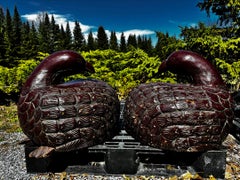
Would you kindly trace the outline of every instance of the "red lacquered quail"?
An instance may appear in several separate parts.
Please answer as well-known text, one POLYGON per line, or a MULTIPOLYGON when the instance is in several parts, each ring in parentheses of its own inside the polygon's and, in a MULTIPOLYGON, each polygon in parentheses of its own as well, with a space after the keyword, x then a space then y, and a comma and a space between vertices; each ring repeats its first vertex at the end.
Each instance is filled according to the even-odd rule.
POLYGON ((187 75, 192 78, 193 84, 182 84, 156 83, 141 84, 130 92, 126 100, 124 115, 126 131, 139 141, 144 144, 158 148, 180 152, 196 152, 220 148, 223 141, 226 137, 229 131, 233 118, 233 100, 221 76, 210 62, 194 52, 188 51, 175 51, 159 66, 159 73, 169 70, 174 73, 187 75))
POLYGON ((40 147, 30 153, 29 156, 39 158, 49 156, 51 152, 55 151, 60 152, 65 152, 88 147, 102 142, 113 137, 117 132, 117 122, 119 118, 119 101, 115 90, 103 81, 91 79, 84 79, 77 81, 62 83, 63 78, 70 75, 86 71, 95 72, 91 64, 85 61, 81 55, 73 51, 65 50, 54 53, 44 59, 30 75, 22 89, 18 104, 18 115, 21 127, 23 131, 33 143, 40 147))

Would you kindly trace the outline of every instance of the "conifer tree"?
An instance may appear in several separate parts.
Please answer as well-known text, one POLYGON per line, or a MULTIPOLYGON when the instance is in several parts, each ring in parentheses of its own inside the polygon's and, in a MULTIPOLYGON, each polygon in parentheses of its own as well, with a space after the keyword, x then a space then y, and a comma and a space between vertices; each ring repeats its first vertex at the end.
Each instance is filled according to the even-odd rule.
POLYGON ((13 27, 12 26, 12 17, 11 17, 9 9, 6 10, 5 23, 5 32, 4 30, 5 34, 5 40, 8 44, 9 46, 11 42, 12 43, 13 43, 12 36, 11 37, 13 27))
POLYGON ((177 46, 181 45, 182 47, 182 44, 179 44, 180 42, 181 41, 175 38, 177 37, 171 36, 170 37, 168 33, 156 32, 158 39, 157 43, 154 50, 156 54, 154 55, 158 55, 161 60, 163 60, 167 58, 170 54, 178 48, 180 48, 177 46))
POLYGON ((117 51, 119 49, 116 35, 115 31, 111 31, 110 40, 110 49, 116 50, 117 51))
POLYGON ((93 35, 92 31, 90 29, 89 35, 88 33, 87 45, 87 49, 90 50, 95 50, 96 48, 96 43, 94 38, 93 35))
POLYGON ((0 66, 1 64, 1 63, 5 56, 5 47, 4 36, 5 26, 4 21, 5 23, 5 17, 4 13, 3 8, 0 7, 0 66))
POLYGON ((12 35, 14 45, 12 51, 12 56, 16 57, 13 59, 19 58, 19 56, 18 52, 20 52, 21 44, 21 36, 22 22, 16 6, 14 8, 14 13, 12 23, 12 33, 11 37, 12 35))
POLYGON ((27 53, 28 55, 28 52, 26 52, 32 48, 29 48, 30 34, 30 26, 28 20, 27 22, 23 22, 21 32, 21 41, 22 39, 20 54, 21 52, 21 57, 23 58, 28 57, 27 53))
POLYGON ((59 47, 59 40, 58 40, 60 35, 60 31, 59 26, 60 25, 56 24, 54 16, 52 14, 51 19, 49 30, 49 36, 50 40, 49 38, 50 46, 51 46, 49 50, 50 52, 50 53, 60 50, 59 47))
POLYGON ((148 38, 146 42, 146 50, 145 50, 148 55, 151 56, 153 55, 153 47, 151 38, 148 38))
POLYGON ((40 19, 38 31, 39 31, 39 51, 44 52, 50 53, 51 50, 50 45, 51 44, 50 33, 49 34, 50 30, 49 31, 50 27, 50 24, 49 17, 47 13, 45 13, 45 15, 44 13, 41 21, 40 19))
POLYGON ((4 36, 5 48, 5 59, 3 63, 2 62, 3 66, 4 66, 8 67, 14 64, 11 62, 12 56, 12 50, 14 45, 12 33, 13 32, 12 21, 12 17, 11 17, 9 9, 6 10, 5 23, 4 22, 5 26, 4 36))
POLYGON ((37 48, 38 41, 36 33, 36 31, 33 21, 31 27, 28 21, 22 24, 21 37, 22 41, 21 44, 21 48, 19 52, 19 53, 23 59, 30 59, 36 57, 38 49, 37 48))
POLYGON ((97 38, 97 46, 98 46, 97 48, 101 50, 104 50, 109 48, 108 42, 108 38, 106 33, 103 27, 101 25, 98 29, 97 38))
POLYGON ((33 58, 37 55, 38 51, 39 44, 38 35, 33 21, 31 24, 31 26, 29 36, 29 41, 31 42, 29 42, 31 45, 31 58, 33 58))
POLYGON ((72 49, 72 34, 70 28, 69 22, 67 22, 66 27, 65 35, 64 44, 65 49, 69 49, 68 50, 72 49))
POLYGON ((138 34, 137 41, 137 47, 141 49, 143 49, 143 45, 144 37, 142 41, 142 37, 139 35, 138 34))
POLYGON ((3 8, 0 7, 0 30, 1 32, 4 26, 5 15, 4 14, 3 8))
POLYGON ((75 26, 73 30, 73 49, 78 51, 82 49, 83 49, 84 43, 85 40, 81 29, 80 24, 78 21, 75 21, 75 26))
POLYGON ((137 41, 135 33, 134 35, 130 34, 127 41, 127 46, 128 50, 130 50, 132 46, 133 47, 137 48, 137 41))
POLYGON ((59 45, 58 43, 59 47, 59 50, 61 50, 65 49, 65 42, 66 34, 63 26, 61 23, 59 38, 59 45))
POLYGON ((127 51, 126 40, 123 32, 121 33, 120 44, 120 51, 122 52, 126 52, 127 51))
POLYGON ((138 36, 137 40, 138 48, 139 48, 145 51, 148 55, 152 55, 152 50, 153 50, 151 38, 147 38, 146 36, 138 36))
POLYGON ((155 47, 155 51, 156 55, 158 55, 162 60, 167 58, 168 54, 167 56, 164 51, 165 51, 165 47, 169 44, 168 39, 169 41, 169 34, 167 33, 165 34, 161 32, 156 32, 157 38, 158 38, 157 43, 155 47))

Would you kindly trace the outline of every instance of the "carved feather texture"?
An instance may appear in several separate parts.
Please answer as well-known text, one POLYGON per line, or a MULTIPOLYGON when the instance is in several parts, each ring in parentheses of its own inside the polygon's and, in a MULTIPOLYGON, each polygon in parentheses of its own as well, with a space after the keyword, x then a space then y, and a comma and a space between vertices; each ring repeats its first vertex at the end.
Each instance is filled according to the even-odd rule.
POLYGON ((50 146, 55 148, 56 151, 69 151, 91 146, 95 144, 101 143, 115 135, 118 131, 117 124, 119 117, 119 101, 114 89, 102 81, 85 80, 68 86, 64 85, 49 86, 30 90, 26 95, 21 94, 18 105, 18 113, 21 127, 26 135, 38 145, 50 146))
POLYGON ((124 111, 125 126, 128 133, 144 144, 147 144, 154 147, 169 150, 186 152, 185 151, 193 152, 219 148, 222 142, 226 137, 233 119, 232 102, 231 96, 227 90, 220 88, 208 86, 197 86, 182 84, 151 83, 147 84, 142 84, 135 88, 129 93, 124 111))

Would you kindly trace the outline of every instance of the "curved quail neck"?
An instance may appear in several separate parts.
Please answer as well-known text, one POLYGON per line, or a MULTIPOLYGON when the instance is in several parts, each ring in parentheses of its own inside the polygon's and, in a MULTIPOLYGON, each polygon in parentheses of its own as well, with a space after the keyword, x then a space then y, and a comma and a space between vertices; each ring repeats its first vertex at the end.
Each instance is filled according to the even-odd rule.
POLYGON ((68 75, 73 74, 77 72, 79 73, 82 72, 85 67, 85 63, 86 63, 82 57, 76 53, 72 51, 61 51, 63 52, 58 52, 51 55, 42 61, 40 65, 34 70, 27 80, 24 86, 24 91, 28 91, 29 89, 33 89, 43 87, 50 85, 59 83, 60 79, 60 77, 63 77, 63 74, 68 75))
POLYGON ((192 77, 194 85, 220 86, 224 87, 226 86, 221 76, 218 72, 216 68, 207 60, 199 55, 193 52, 189 51, 177 51, 173 53, 161 64, 159 68, 159 72, 167 71, 168 70, 174 73, 188 75, 192 77))
POLYGON ((210 62, 203 58, 199 57, 194 57, 191 55, 186 55, 184 58, 186 63, 190 62, 189 63, 189 68, 186 64, 187 69, 193 78, 194 80, 195 85, 203 85, 220 86, 225 86, 225 84, 222 79, 220 75, 215 68, 210 62))

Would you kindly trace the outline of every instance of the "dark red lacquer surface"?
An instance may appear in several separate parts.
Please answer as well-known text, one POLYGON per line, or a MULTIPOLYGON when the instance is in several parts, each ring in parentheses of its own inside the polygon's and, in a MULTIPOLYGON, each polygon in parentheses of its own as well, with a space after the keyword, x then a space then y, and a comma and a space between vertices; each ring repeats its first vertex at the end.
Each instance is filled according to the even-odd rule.
POLYGON ((22 130, 36 145, 54 147, 55 151, 70 151, 94 145, 102 142, 114 136, 117 132, 117 123, 119 116, 119 100, 113 88, 103 81, 86 79, 67 83, 62 83, 63 77, 72 74, 81 73, 85 71, 93 72, 94 68, 81 57, 78 53, 71 51, 60 51, 51 55, 41 62, 41 63, 28 78, 22 90, 18 104, 18 114, 22 130))
POLYGON ((127 132, 144 144, 163 149, 184 152, 195 152, 220 148, 222 141, 226 138, 233 119, 233 103, 232 98, 225 85, 220 75, 217 71, 206 59, 195 53, 188 51, 177 51, 173 53, 163 62, 159 68, 159 73, 169 70, 172 72, 184 74, 190 76, 193 80, 193 84, 178 84, 156 83, 142 84, 132 90, 127 98, 124 113, 127 132))

